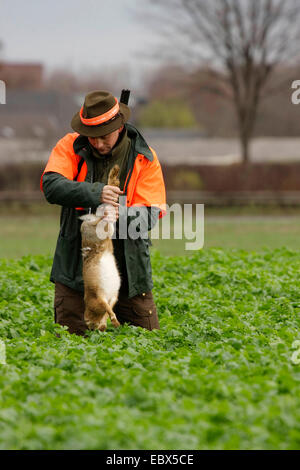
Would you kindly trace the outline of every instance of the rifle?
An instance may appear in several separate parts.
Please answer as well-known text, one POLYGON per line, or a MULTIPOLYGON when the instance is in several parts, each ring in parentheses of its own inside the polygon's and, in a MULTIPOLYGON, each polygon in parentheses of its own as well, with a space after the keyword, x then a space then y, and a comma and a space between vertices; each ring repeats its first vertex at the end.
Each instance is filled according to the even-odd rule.
POLYGON ((121 103, 128 105, 130 94, 130 90, 128 89, 123 89, 121 93, 120 102, 121 103))

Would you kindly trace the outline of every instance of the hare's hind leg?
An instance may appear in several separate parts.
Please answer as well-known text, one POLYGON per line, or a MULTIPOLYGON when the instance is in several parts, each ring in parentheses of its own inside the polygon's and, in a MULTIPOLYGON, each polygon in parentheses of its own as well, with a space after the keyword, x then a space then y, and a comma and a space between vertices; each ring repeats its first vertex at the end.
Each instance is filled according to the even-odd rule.
POLYGON ((110 302, 110 308, 111 312, 110 317, 112 323, 115 327, 119 327, 120 325, 119 321, 118 321, 116 316, 113 310, 113 308, 116 303, 118 299, 117 297, 113 297, 110 302))
POLYGON ((111 321, 111 322, 115 328, 119 327, 120 325, 115 314, 111 309, 109 306, 109 309, 107 309, 111 311, 107 311, 101 319, 97 327, 100 331, 105 331, 107 327, 107 321, 109 317, 111 321))
MULTIPOLYGON (((112 308, 107 302, 107 312, 114 327, 119 327, 120 325, 119 321, 118 321, 116 316, 112 309, 112 308)), ((115 303, 114 301, 112 305, 116 304, 115 303)))
POLYGON ((98 302, 101 306, 101 311, 102 313, 104 309, 104 314, 103 312, 100 318, 99 316, 96 327, 98 330, 103 331, 106 329, 107 325, 107 321, 108 317, 109 317, 114 327, 119 327, 120 325, 115 314, 106 299, 99 299, 98 302))
POLYGON ((110 171, 108 177, 108 185, 120 187, 120 183, 119 176, 120 169, 118 165, 114 165, 114 166, 110 171))

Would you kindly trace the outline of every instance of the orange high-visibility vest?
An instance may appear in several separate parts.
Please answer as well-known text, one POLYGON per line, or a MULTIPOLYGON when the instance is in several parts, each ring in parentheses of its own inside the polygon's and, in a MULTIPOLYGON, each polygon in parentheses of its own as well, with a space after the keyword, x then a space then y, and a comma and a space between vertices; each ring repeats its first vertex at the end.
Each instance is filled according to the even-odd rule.
MULTIPOLYGON (((125 186, 128 178, 127 195, 126 206, 153 206, 161 208, 160 217, 166 214, 166 198, 165 187, 161 167, 155 151, 151 147, 150 149, 153 155, 153 160, 149 161, 143 154, 138 154, 135 160, 133 170, 129 178, 129 173, 125 182, 125 186)), ((40 188, 43 192, 42 180, 45 172, 56 172, 71 180, 77 176, 77 182, 84 182, 87 174, 87 165, 85 160, 78 175, 78 165, 82 157, 78 155, 74 152, 73 144, 75 140, 79 135, 78 133, 68 133, 58 142, 52 151, 40 181, 40 188)), ((75 208, 79 210, 83 208, 75 208)))

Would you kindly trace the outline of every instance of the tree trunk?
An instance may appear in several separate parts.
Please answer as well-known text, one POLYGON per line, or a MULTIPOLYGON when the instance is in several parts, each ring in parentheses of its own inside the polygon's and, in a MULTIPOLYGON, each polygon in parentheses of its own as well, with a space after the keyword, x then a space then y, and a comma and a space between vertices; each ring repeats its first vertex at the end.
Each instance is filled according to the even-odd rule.
POLYGON ((249 173, 251 172, 250 157, 250 146, 251 136, 247 133, 241 133, 240 140, 241 149, 242 163, 241 162, 242 168, 242 177, 241 179, 244 192, 245 191, 249 190, 249 173))
POLYGON ((239 113, 239 128, 241 151, 242 161, 243 165, 248 165, 250 162, 251 153, 250 150, 250 145, 253 135, 254 127, 256 112, 256 108, 257 107, 253 106, 248 108, 246 113, 239 113))
POLYGON ((240 135, 240 139, 242 158, 242 163, 244 164, 248 164, 250 159, 250 151, 249 147, 250 141, 249 135, 242 133, 241 137, 240 135))

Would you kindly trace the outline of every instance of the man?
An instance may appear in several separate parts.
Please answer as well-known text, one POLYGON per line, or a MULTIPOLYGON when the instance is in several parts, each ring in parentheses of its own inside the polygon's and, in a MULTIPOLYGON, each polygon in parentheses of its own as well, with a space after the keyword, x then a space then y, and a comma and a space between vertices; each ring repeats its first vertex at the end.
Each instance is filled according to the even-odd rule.
POLYGON ((90 211, 94 213, 101 203, 111 203, 111 209, 106 212, 106 217, 117 217, 115 237, 113 239, 114 251, 121 278, 119 297, 114 309, 120 323, 126 322, 149 329, 159 328, 158 316, 152 293, 153 285, 149 252, 148 232, 165 212, 165 188, 160 164, 154 150, 150 148, 136 128, 127 123, 130 115, 129 107, 105 91, 96 91, 88 94, 80 111, 73 117, 71 125, 75 133, 69 133, 60 140, 53 149, 41 179, 41 189, 49 203, 61 205, 60 229, 50 277, 51 281, 55 283, 55 297, 54 302, 55 322, 67 326, 70 332, 83 335, 87 328, 84 319, 84 312, 81 246, 80 221, 79 216, 90 211), (107 184, 108 173, 116 163, 120 168, 120 189, 107 184), (138 221, 135 228, 138 236, 130 236, 130 225, 138 221), (129 233, 118 236, 124 224, 129 233))

